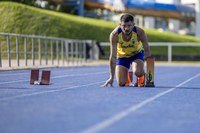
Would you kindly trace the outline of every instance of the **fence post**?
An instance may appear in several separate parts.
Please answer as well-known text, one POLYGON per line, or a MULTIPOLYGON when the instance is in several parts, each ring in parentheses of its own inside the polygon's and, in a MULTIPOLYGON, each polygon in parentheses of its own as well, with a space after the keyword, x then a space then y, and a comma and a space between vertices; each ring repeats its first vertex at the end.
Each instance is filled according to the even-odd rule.
POLYGON ((48 65, 48 51, 47 40, 45 38, 45 64, 48 65))
POLYGON ((2 52, 1 47, 1 40, 0 42, 0 67, 2 67, 2 59, 1 50, 2 52))
POLYGON ((8 33, 7 37, 7 41, 8 55, 8 62, 10 68, 11 66, 11 58, 10 51, 11 53, 10 48, 10 37, 8 33))
POLYGON ((24 55, 25 61, 25 65, 26 67, 28 63, 27 62, 27 38, 25 36, 24 41, 24 55))
POLYGON ((35 47, 34 38, 32 38, 32 65, 35 66, 35 47))
POLYGON ((76 64, 78 64, 78 41, 76 41, 75 44, 75 52, 76 64))
POLYGON ((65 41, 61 40, 61 55, 62 61, 62 65, 64 65, 64 42, 65 41))
POLYGON ((79 64, 82 64, 82 58, 81 60, 82 56, 82 51, 81 47, 82 49, 81 45, 82 47, 81 43, 82 44, 80 40, 78 43, 78 49, 79 59, 78 60, 79 64))
POLYGON ((168 62, 171 62, 172 60, 172 46, 170 42, 168 45, 168 62))
POLYGON ((58 40, 56 40, 56 55, 57 65, 59 65, 59 51, 58 40))
POLYGON ((71 48, 70 46, 71 50, 70 49, 71 53, 70 51, 71 56, 71 60, 70 60, 72 65, 73 63, 74 65, 74 42, 72 40, 71 44, 71 48))
POLYGON ((86 58, 87 54, 86 56, 87 53, 86 48, 86 43, 88 42, 84 41, 83 44, 83 57, 84 63, 87 59, 86 60, 87 56, 86 58))
POLYGON ((41 53, 41 39, 39 37, 38 42, 38 52, 39 64, 40 66, 42 64, 41 53))
POLYGON ((94 58, 92 59, 97 60, 99 60, 99 49, 97 45, 97 42, 93 40, 92 42, 93 48, 94 53, 93 51, 94 55, 94 58))
POLYGON ((54 64, 54 53, 53 44, 53 40, 49 40, 51 41, 50 45, 51 43, 51 60, 53 66, 54 64))
POLYGON ((65 51, 66 63, 69 64, 69 51, 68 46, 68 42, 65 38, 65 51))
POLYGON ((16 37, 16 54, 17 64, 18 68, 20 64, 19 59, 19 39, 17 35, 16 37))

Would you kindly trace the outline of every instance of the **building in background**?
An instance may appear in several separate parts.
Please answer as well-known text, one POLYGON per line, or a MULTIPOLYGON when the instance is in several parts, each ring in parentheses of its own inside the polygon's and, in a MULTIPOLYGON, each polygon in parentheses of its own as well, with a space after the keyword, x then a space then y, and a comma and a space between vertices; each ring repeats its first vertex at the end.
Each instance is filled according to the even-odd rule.
POLYGON ((54 9, 58 11, 70 13, 75 14, 80 16, 96 18, 117 22, 118 24, 121 13, 127 12, 132 13, 135 17, 135 24, 141 27, 157 29, 160 31, 167 31, 176 33, 180 34, 195 35, 200 38, 200 0, 37 0, 39 4, 42 3, 46 5, 45 1, 48 1, 49 3, 53 3, 54 9))
POLYGON ((128 12, 134 14, 135 16, 136 21, 135 21, 138 26, 141 26, 147 28, 152 28, 157 29, 161 31, 167 31, 181 34, 194 35, 198 36, 200 22, 199 19, 199 0, 190 0, 188 3, 188 0, 85 0, 85 14, 83 15, 90 17, 95 17, 113 21, 118 22, 120 15, 120 13, 124 12, 128 12))

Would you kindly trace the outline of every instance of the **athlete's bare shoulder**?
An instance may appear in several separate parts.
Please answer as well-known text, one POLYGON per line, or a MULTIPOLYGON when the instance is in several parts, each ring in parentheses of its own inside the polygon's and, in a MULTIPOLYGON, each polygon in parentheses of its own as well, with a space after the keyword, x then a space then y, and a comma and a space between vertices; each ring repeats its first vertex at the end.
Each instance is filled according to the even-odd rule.
POLYGON ((110 34, 110 39, 117 41, 118 39, 118 30, 119 26, 117 26, 110 34))
POLYGON ((110 33, 113 35, 118 35, 118 30, 119 26, 118 26, 110 33))
POLYGON ((136 25, 136 29, 137 33, 139 36, 145 34, 144 30, 141 28, 137 26, 136 25))

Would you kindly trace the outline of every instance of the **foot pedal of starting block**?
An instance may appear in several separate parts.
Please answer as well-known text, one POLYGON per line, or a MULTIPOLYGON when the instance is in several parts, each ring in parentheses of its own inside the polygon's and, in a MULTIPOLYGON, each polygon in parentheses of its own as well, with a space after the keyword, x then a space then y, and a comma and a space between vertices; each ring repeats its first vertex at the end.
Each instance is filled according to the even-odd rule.
POLYGON ((147 69, 146 74, 146 83, 145 87, 155 87, 154 82, 154 68, 155 58, 154 57, 150 57, 148 58, 147 59, 147 63, 146 68, 147 66, 146 71, 147 69))
POLYGON ((31 70, 30 83, 30 84, 34 84, 34 82, 39 80, 39 69, 34 69, 36 70, 31 70))
POLYGON ((42 72, 42 76, 41 80, 40 85, 49 85, 50 81, 50 75, 51 71, 43 70, 42 72))

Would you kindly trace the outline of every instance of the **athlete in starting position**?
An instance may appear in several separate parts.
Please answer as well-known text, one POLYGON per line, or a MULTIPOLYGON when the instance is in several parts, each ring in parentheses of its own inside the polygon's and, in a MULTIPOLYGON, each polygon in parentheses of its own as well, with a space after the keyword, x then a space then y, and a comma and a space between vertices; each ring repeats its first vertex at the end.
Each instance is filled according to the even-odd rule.
POLYGON ((131 14, 126 13, 121 16, 120 21, 120 25, 113 30, 110 34, 110 56, 109 60, 110 64, 110 77, 105 83, 103 86, 108 86, 109 84, 113 86, 114 77, 116 72, 116 79, 119 86, 129 86, 126 84, 128 77, 128 73, 130 66, 131 65, 132 65, 132 69, 135 74, 137 77, 137 81, 136 85, 140 87, 144 86, 145 79, 144 64, 144 59, 151 56, 151 52, 148 43, 146 35, 143 29, 140 28, 136 26, 135 27, 134 18, 131 14))

